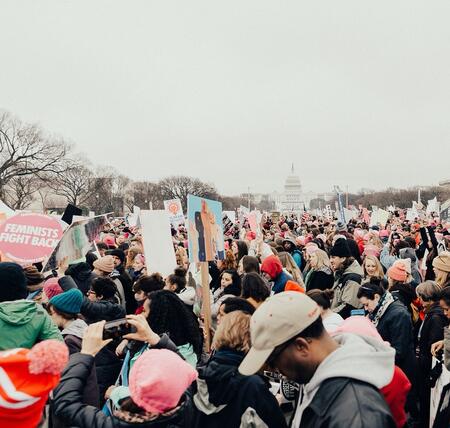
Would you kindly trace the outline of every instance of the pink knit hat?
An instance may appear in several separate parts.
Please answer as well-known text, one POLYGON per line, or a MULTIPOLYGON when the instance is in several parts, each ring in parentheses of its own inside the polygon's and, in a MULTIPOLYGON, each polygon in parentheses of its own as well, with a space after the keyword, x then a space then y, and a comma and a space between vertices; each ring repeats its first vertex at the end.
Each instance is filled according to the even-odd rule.
POLYGON ((389 231, 385 229, 384 229, 379 232, 379 236, 380 238, 384 238, 389 237, 389 231))
POLYGON ((151 413, 161 414, 177 406, 185 391, 198 376, 197 371, 175 353, 166 349, 152 349, 143 353, 137 360, 130 372, 129 387, 132 400, 139 406, 151 413))
POLYGON ((102 271, 106 273, 111 273, 114 269, 115 268, 114 264, 114 260, 113 256, 109 255, 102 257, 94 261, 93 266, 97 269, 102 271))
POLYGON ((344 333, 351 333, 356 334, 362 336, 371 337, 379 340, 383 342, 382 338, 374 325, 368 318, 360 316, 351 316, 344 321, 333 333, 333 335, 344 333))
POLYGON ((393 264, 391 268, 388 269, 387 273, 388 277, 394 280, 403 282, 407 280, 409 274, 410 276, 411 272, 411 268, 410 259, 401 259, 403 260, 398 260, 393 264), (408 264, 409 261, 409 266, 408 264))
POLYGON ((103 240, 104 244, 105 244, 109 247, 116 247, 116 243, 114 237, 107 235, 109 236, 105 236, 103 240))
POLYGON ((49 300, 53 297, 57 295, 62 293, 63 291, 58 282, 58 278, 56 277, 51 277, 45 281, 43 286, 43 290, 45 294, 49 300))
POLYGON ((370 244, 366 244, 364 247, 364 255, 369 255, 374 256, 378 258, 380 254, 380 251, 378 247, 374 245, 370 244))
POLYGON ((308 254, 310 255, 317 251, 319 248, 317 244, 311 242, 311 243, 306 244, 305 248, 307 253, 308 254))

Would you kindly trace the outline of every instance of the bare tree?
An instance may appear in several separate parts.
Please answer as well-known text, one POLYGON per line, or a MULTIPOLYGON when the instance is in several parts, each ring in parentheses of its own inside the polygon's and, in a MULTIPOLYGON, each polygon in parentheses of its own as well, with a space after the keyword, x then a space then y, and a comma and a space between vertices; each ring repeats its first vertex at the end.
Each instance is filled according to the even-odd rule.
POLYGON ((5 190, 4 194, 5 202, 12 208, 16 210, 22 210, 28 208, 34 200, 34 196, 37 191, 43 184, 41 180, 38 176, 17 176, 9 180, 4 189, 5 190))
POLYGON ((68 203, 82 207, 86 204, 90 196, 91 184, 93 173, 89 166, 89 162, 85 159, 81 158, 66 161, 66 168, 61 172, 55 176, 54 180, 48 180, 49 186, 57 195, 65 197, 68 203))
POLYGON ((187 196, 190 194, 201 197, 212 199, 218 199, 219 196, 214 186, 203 182, 198 179, 185 176, 171 176, 160 181, 159 184, 162 196, 164 200, 179 198, 180 199, 184 210, 186 210, 187 204, 187 196))
POLYGON ((64 168, 63 161, 68 151, 68 146, 62 141, 48 136, 36 125, 27 125, 14 118, 8 113, 3 113, 0 117, 0 197, 4 198, 7 184, 13 179, 17 179, 20 177, 38 176, 45 173, 60 173, 64 168))

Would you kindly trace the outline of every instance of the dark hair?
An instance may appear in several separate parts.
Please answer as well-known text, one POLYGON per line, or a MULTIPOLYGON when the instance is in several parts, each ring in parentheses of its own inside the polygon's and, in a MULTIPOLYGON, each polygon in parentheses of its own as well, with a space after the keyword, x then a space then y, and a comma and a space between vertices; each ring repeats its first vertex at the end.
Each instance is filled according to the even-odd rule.
POLYGON ((334 296, 334 291, 330 289, 323 290, 317 289, 313 289, 309 291, 305 294, 308 296, 313 300, 321 307, 326 310, 331 308, 331 302, 334 296))
POLYGON ((159 335, 166 333, 177 346, 188 344, 192 345, 195 353, 200 357, 202 350, 200 330, 198 322, 193 313, 188 310, 186 306, 175 293, 168 290, 159 290, 148 294, 150 313, 148 318, 148 322, 153 331, 159 335))
POLYGON ((90 252, 87 253, 85 257, 86 261, 86 262, 89 266, 92 271, 94 269, 93 264, 98 258, 96 254, 90 251, 90 252))
POLYGON ((238 249, 237 260, 238 263, 244 256, 248 255, 248 247, 245 241, 237 240, 233 242, 237 243, 236 244, 238 249))
POLYGON ((242 263, 243 269, 245 273, 250 273, 254 272, 258 274, 260 274, 260 270, 259 261, 256 257, 245 255, 242 259, 242 263))
POLYGON ((410 247, 414 249, 416 248, 416 244, 415 240, 412 237, 408 236, 409 237, 405 237, 404 240, 408 245, 410 247))
POLYGON ((228 294, 233 294, 237 296, 240 296, 241 292, 241 279, 239 275, 236 270, 229 269, 231 270, 226 270, 221 273, 219 277, 219 283, 220 283, 224 274, 228 274, 231 275, 232 280, 232 284, 224 288, 226 289, 228 294))
POLYGON ((246 299, 253 298, 257 303, 262 302, 266 300, 270 296, 270 292, 268 287, 263 279, 258 274, 253 272, 254 273, 249 273, 243 276, 242 281, 242 292, 241 296, 246 299))
POLYGON ((113 300, 116 293, 117 293, 117 289, 115 284, 111 278, 105 277, 98 277, 93 280, 91 287, 97 296, 103 296, 103 300, 113 300))
POLYGON ((98 242, 97 244, 96 242, 97 249, 100 250, 108 250, 109 248, 106 244, 102 242, 98 242))
POLYGON ((250 315, 254 314, 255 308, 253 305, 243 298, 237 297, 229 297, 222 302, 221 307, 223 304, 223 312, 226 314, 236 311, 241 311, 250 315))
POLYGON ((450 306, 450 286, 446 286, 448 287, 443 288, 440 294, 440 300, 444 300, 447 305, 450 306))
POLYGON ((384 295, 386 291, 383 285, 383 281, 373 278, 370 282, 362 284, 359 289, 357 295, 357 299, 364 297, 372 301, 377 293, 380 297, 384 295))
POLYGON ((71 314, 63 312, 57 309, 53 304, 49 303, 48 303, 46 307, 48 313, 51 314, 52 312, 53 311, 64 319, 70 321, 70 320, 74 320, 78 318, 78 314, 71 314))
POLYGON ((173 274, 169 275, 167 279, 170 284, 173 284, 177 286, 176 294, 177 293, 178 293, 185 288, 187 283, 186 275, 187 271, 183 268, 179 267, 175 269, 173 274))
POLYGON ((135 283, 133 286, 133 292, 138 292, 142 291, 146 293, 146 294, 163 289, 165 285, 164 279, 162 277, 159 273, 154 273, 149 276, 145 275, 141 276, 135 283))
POLYGON ((394 252, 397 256, 398 255, 400 250, 404 248, 410 248, 409 244, 404 240, 400 240, 395 246, 394 248, 394 252))
POLYGON ((314 339, 320 338, 324 333, 325 329, 323 325, 321 316, 319 316, 316 320, 305 329, 297 335, 295 337, 309 338, 314 339))

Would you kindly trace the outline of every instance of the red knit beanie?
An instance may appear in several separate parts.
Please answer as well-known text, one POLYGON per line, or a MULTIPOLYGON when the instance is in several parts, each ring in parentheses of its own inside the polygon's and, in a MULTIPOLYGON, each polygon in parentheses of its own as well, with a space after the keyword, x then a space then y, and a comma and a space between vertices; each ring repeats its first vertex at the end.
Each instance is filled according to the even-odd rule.
POLYGON ((395 263, 392 267, 388 269, 387 273, 388 277, 394 280, 404 282, 407 280, 408 276, 407 268, 405 264, 401 263, 395 263))
POLYGON ((43 410, 50 392, 59 382, 61 373, 68 361, 68 349, 64 343, 56 340, 46 340, 35 345, 31 350, 20 348, 0 352, 0 427, 5 428, 33 428, 38 425, 42 417, 43 410))

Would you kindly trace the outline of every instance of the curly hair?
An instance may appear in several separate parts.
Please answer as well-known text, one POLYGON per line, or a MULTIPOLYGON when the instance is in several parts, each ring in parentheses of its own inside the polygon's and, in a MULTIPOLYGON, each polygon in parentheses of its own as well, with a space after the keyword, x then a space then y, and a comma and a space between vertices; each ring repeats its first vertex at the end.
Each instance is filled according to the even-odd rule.
POLYGON ((174 270, 174 273, 168 276, 167 281, 171 284, 176 285, 177 289, 176 288, 176 293, 178 293, 186 287, 187 281, 186 277, 187 271, 183 268, 179 267, 174 270))
POLYGON ((202 351, 202 343, 199 325, 195 315, 187 309, 185 305, 176 294, 168 290, 159 290, 148 294, 150 313, 147 319, 150 326, 154 332, 160 335, 166 333, 177 346, 188 344, 192 345, 195 353, 199 357, 202 351))

